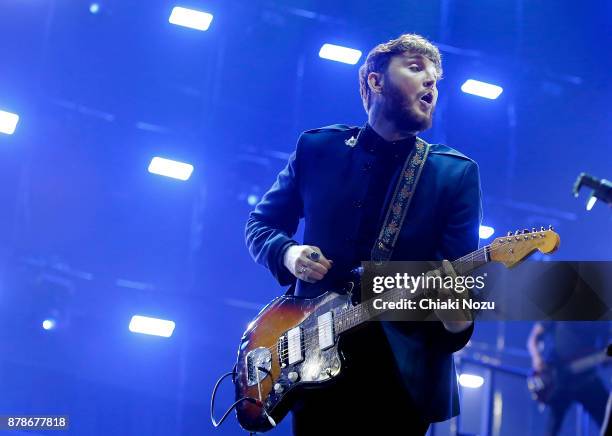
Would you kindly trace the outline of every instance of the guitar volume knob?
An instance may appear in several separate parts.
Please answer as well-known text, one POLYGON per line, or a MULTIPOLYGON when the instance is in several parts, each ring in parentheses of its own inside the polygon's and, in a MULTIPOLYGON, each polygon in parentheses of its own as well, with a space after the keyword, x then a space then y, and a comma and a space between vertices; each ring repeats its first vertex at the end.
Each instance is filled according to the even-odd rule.
POLYGON ((283 392, 284 388, 283 387, 280 383, 276 383, 274 386, 274 390, 276 394, 283 392))
POLYGON ((288 373, 288 378, 291 383, 292 383, 296 382, 299 378, 299 374, 297 372, 293 371, 292 371, 288 373))

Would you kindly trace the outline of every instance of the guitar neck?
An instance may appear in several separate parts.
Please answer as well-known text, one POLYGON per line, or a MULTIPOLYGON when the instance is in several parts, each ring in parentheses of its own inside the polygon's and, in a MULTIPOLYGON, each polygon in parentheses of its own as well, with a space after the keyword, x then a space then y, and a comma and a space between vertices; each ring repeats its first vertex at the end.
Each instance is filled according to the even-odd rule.
POLYGON ((607 355, 605 351, 600 351, 572 361, 569 365, 570 372, 575 374, 583 372, 592 369, 605 362, 609 363, 611 359, 607 355))
MULTIPOLYGON (((334 320, 335 331, 339 334, 356 327, 371 320, 375 317, 388 310, 376 310, 374 314, 371 308, 372 306, 368 301, 348 308, 336 314, 334 320)), ((458 275, 465 275, 489 262, 491 245, 487 245, 464 256, 452 262, 451 263, 458 275)), ((423 291, 419 289, 414 292, 410 290, 401 288, 397 288, 384 293, 379 297, 385 302, 399 302, 418 297, 422 295, 423 291)))

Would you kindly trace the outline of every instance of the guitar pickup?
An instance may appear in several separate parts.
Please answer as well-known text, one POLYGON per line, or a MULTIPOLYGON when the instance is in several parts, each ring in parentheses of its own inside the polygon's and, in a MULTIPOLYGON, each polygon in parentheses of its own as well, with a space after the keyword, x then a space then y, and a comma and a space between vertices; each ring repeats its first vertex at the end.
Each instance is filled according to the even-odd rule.
POLYGON ((304 361, 304 351, 303 330, 301 327, 297 327, 288 331, 288 332, 281 336, 278 342, 279 362, 281 367, 285 367, 288 365, 298 363, 304 361))
POLYGON ((277 344, 278 356, 278 362, 282 368, 295 363, 301 363, 304 359, 304 333, 301 327, 295 327, 280 337, 277 344))
POLYGON ((330 311, 318 316, 317 320, 318 322, 318 332, 319 346, 320 350, 325 350, 333 346, 335 342, 334 338, 335 334, 334 327, 333 313, 330 311))
POLYGON ((287 332, 288 350, 288 363, 293 364, 298 363, 304 360, 303 328, 297 327, 292 329, 287 332))

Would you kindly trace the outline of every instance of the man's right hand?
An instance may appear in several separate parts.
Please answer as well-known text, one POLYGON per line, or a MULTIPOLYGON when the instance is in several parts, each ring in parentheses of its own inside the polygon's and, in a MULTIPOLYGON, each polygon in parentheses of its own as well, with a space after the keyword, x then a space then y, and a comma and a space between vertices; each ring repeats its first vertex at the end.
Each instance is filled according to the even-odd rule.
MULTIPOLYGON (((329 260, 324 256, 319 248, 315 246, 305 245, 292 245, 284 252, 283 262, 284 266, 297 278, 310 283, 314 283, 322 279, 327 273, 332 266, 333 261, 329 260), (317 261, 313 260, 313 252, 319 253, 317 261)), ((317 258, 315 254, 314 258, 317 258)))

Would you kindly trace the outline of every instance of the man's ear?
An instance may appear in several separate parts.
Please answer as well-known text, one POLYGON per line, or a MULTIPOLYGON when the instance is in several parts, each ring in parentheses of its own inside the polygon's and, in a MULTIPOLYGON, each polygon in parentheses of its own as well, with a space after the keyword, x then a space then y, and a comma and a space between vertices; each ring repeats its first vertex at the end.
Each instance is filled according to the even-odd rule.
POLYGON ((380 73, 376 72, 371 72, 368 74, 367 81, 371 92, 379 94, 382 93, 383 84, 384 80, 384 75, 380 73))

